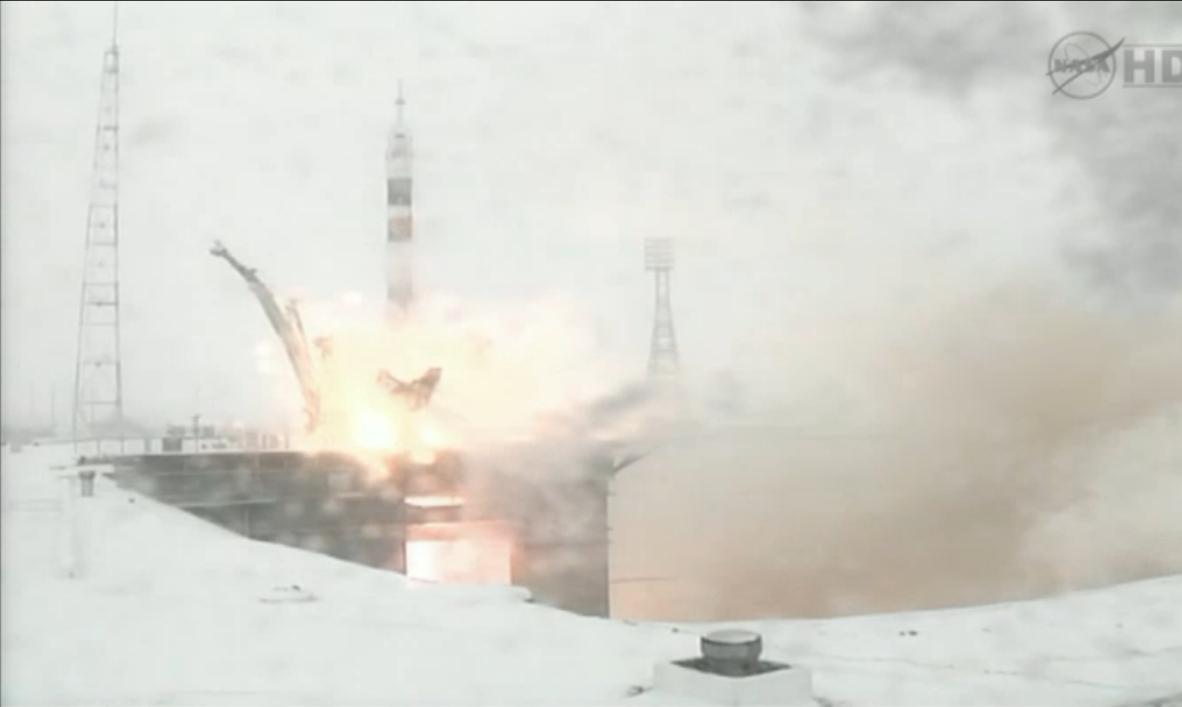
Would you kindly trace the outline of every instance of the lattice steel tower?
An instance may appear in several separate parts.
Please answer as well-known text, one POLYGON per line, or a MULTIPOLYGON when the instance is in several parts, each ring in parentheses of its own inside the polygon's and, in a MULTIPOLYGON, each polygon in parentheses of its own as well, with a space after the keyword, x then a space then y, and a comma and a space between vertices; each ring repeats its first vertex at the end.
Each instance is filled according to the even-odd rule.
POLYGON ((648 239, 645 243, 645 269, 654 273, 655 300, 654 315, 648 372, 651 377, 663 377, 675 375, 678 371, 679 361, 670 296, 670 274, 673 268, 673 250, 671 241, 667 239, 648 239))
POLYGON ((116 32, 113 25, 111 45, 103 54, 100 95, 95 138, 92 179, 86 225, 85 251, 79 313, 72 431, 75 445, 86 439, 96 440, 100 445, 104 437, 122 436, 123 413, 122 374, 120 350, 118 162, 119 157, 118 89, 119 85, 119 55, 116 32))

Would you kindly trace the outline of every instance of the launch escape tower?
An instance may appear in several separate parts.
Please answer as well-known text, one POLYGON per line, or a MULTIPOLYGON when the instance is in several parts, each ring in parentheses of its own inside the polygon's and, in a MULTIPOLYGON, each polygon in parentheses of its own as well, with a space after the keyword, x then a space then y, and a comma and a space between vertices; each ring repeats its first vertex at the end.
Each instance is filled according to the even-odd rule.
POLYGON ((85 246, 78 326, 72 435, 76 448, 81 440, 93 440, 101 446, 102 438, 123 437, 122 372, 120 351, 118 162, 119 156, 118 95, 119 73, 119 55, 116 30, 113 25, 111 46, 103 53, 100 98, 96 129, 90 199, 87 213, 85 246))
POLYGON ((670 239, 647 239, 645 243, 645 269, 654 273, 655 300, 654 317, 648 371, 650 377, 659 378, 675 376, 678 369, 678 355, 670 297, 670 276, 673 266, 673 248, 670 239))
POLYGON ((390 315, 395 316, 405 313, 410 306, 414 296, 412 252, 413 236, 413 216, 412 201, 413 185, 411 137, 404 121, 404 101, 401 81, 399 83, 396 104, 396 122, 389 135, 386 156, 387 184, 387 308, 390 315))

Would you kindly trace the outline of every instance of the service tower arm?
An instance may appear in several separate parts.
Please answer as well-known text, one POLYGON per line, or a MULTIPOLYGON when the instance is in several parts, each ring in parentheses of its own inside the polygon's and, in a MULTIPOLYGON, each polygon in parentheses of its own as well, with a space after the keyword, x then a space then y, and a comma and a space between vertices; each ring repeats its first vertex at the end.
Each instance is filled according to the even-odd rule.
POLYGON ((289 304, 289 310, 294 317, 290 318, 283 311, 270 289, 258 278, 256 269, 246 267, 231 254, 220 241, 215 243, 210 252, 213 256, 223 258, 247 283, 262 307, 271 325, 282 341, 304 397, 309 427, 314 428, 318 421, 320 397, 310 354, 301 324, 294 306, 289 304))

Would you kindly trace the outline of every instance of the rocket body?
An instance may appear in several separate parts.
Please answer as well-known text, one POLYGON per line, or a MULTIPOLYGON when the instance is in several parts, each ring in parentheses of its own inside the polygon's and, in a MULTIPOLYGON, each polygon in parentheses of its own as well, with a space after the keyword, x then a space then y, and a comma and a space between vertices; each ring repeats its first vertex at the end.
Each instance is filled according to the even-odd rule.
POLYGON ((414 297, 413 266, 413 166, 410 136, 402 121, 402 99, 400 94, 398 122, 389 134, 386 154, 387 200, 386 271, 387 297, 387 307, 392 315, 404 314, 410 307, 414 297))

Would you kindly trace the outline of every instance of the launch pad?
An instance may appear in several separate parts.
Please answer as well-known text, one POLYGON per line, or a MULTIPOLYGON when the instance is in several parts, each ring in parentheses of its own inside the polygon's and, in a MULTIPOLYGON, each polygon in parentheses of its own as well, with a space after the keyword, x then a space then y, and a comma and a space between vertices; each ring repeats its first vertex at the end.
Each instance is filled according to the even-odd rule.
POLYGON ((430 464, 417 463, 405 456, 365 456, 343 451, 238 450, 226 452, 140 454, 110 458, 116 483, 252 539, 323 553, 343 560, 407 574, 411 578, 440 582, 510 584, 530 590, 534 601, 581 614, 609 616, 607 501, 611 466, 591 460, 574 472, 524 474, 516 470, 472 470, 457 453, 440 453, 430 464))

